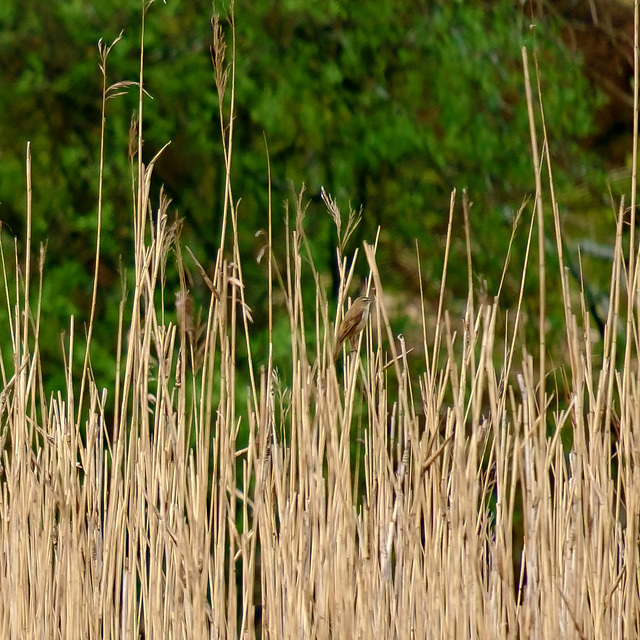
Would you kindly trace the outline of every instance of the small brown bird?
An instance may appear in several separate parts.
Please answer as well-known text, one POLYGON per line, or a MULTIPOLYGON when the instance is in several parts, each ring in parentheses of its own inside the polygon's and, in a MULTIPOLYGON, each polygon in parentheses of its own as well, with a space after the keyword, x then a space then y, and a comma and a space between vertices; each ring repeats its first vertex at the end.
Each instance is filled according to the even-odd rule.
POLYGON ((353 347, 353 341, 365 327, 369 316, 371 306, 375 299, 373 296, 362 296, 357 298, 347 312, 344 317, 338 333, 337 340, 332 359, 336 360, 340 352, 342 346, 346 339, 350 339, 353 347))

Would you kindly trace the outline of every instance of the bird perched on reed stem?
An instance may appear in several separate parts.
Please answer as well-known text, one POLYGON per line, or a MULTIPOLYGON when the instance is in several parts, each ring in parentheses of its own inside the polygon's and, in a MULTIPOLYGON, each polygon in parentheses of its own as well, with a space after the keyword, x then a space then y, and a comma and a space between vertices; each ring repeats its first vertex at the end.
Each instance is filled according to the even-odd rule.
POLYGON ((369 316, 371 306, 374 301, 374 296, 362 296, 356 299, 345 315, 339 330, 336 344, 333 355, 333 359, 336 360, 340 352, 342 346, 346 339, 350 339, 353 347, 353 341, 365 327, 369 316))

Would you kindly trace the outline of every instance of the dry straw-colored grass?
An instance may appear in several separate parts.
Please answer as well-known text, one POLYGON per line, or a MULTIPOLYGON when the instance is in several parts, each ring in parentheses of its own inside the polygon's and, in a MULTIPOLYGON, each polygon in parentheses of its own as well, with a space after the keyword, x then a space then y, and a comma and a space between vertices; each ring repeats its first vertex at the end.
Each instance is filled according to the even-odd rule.
MULTIPOLYGON (((4 638, 253 638, 631 638, 639 634, 638 524, 640 425, 637 368, 637 284, 633 234, 629 261, 624 260, 620 206, 605 338, 596 355, 583 302, 562 274, 566 322, 564 385, 550 393, 552 375, 517 342, 522 319, 518 306, 506 320, 498 299, 478 301, 471 278, 466 314, 457 321, 449 316, 440 297, 434 331, 423 324, 423 366, 409 368, 404 340, 394 333, 385 309, 384 280, 376 266, 376 245, 363 247, 378 302, 356 355, 345 353, 335 366, 331 356, 336 327, 320 286, 313 309, 304 306, 301 283, 309 262, 303 227, 304 203, 298 200, 284 258, 271 255, 270 224, 266 250, 270 340, 275 313, 289 316, 292 378, 280 381, 271 361, 253 362, 232 187, 227 176, 221 246, 210 287, 211 297, 202 333, 197 332, 184 285, 178 296, 178 326, 164 316, 174 297, 164 292, 165 271, 177 267, 184 284, 179 229, 169 224, 166 198, 153 212, 147 196, 154 164, 141 165, 141 114, 131 152, 135 180, 135 284, 122 305, 116 388, 97 389, 88 357, 82 371, 73 370, 75 323, 70 319, 65 345, 66 389, 49 397, 44 394, 39 356, 40 302, 30 305, 29 237, 25 259, 2 257, 5 296, 10 319, 2 340, 11 340, 13 359, 1 363, 0 632, 4 638), (236 413, 236 345, 246 342, 251 383, 246 411, 236 413), (306 334, 313 323, 318 339, 309 351, 306 334), (616 354, 616 339, 626 336, 626 354, 616 354), (248 430, 248 446, 239 448, 239 430, 248 430), (275 305, 273 290, 279 286, 286 304, 275 305), (617 310, 629 308, 626 326, 617 310)), ((233 91, 233 66, 226 66, 222 30, 214 20, 213 58, 219 92, 233 91)), ((234 123, 220 111, 228 176, 234 123)), ((343 303, 347 296, 352 267, 339 250, 343 303)), ((106 97, 124 85, 106 86, 107 48, 101 48, 106 97)), ((541 180, 533 209, 542 221, 541 180)), ((334 201, 324 198, 338 226, 341 218, 334 201)), ((540 169, 535 153, 536 176, 552 175, 540 169)), ((554 198, 549 213, 559 223, 554 198)), ((450 219, 457 207, 452 194, 450 219)))

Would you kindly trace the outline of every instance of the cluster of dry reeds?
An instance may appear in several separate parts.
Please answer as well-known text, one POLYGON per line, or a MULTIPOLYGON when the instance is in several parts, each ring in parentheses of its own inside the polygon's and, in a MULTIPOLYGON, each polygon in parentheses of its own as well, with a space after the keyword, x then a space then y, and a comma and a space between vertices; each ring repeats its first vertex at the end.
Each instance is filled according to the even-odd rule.
MULTIPOLYGON (((69 320, 65 355, 66 389, 46 397, 39 358, 40 297, 31 305, 30 235, 24 258, 2 259, 9 326, 2 328, 3 340, 11 340, 13 360, 1 362, 0 437, 3 453, 0 474, 0 636, 10 638, 254 638, 629 638, 639 634, 638 549, 640 403, 637 373, 638 283, 632 230, 630 259, 624 257, 620 208, 604 342, 594 346, 581 293, 569 291, 558 241, 567 335, 563 385, 554 391, 545 365, 544 332, 535 362, 517 339, 523 318, 519 305, 506 320, 498 298, 479 301, 471 282, 464 318, 451 319, 440 295, 436 320, 428 323, 423 302, 423 366, 409 365, 404 339, 393 331, 385 306, 385 283, 376 266, 376 246, 363 247, 378 302, 357 352, 332 362, 335 325, 320 285, 313 309, 304 306, 301 283, 307 264, 302 197, 297 203, 286 257, 273 256, 267 239, 270 342, 275 314, 289 315, 292 379, 280 380, 271 358, 259 363, 251 358, 251 331, 237 235, 237 212, 228 176, 220 251, 212 279, 201 269, 212 293, 202 332, 197 337, 185 288, 178 293, 178 325, 168 321, 164 273, 176 263, 184 284, 179 233, 168 221, 166 198, 153 211, 148 196, 154 165, 138 163, 135 215, 135 285, 122 305, 116 388, 100 389, 93 378, 89 354, 82 370, 74 370, 74 319, 69 320), (250 388, 246 411, 236 412, 237 344, 246 343, 250 388), (306 332, 312 324, 319 339, 310 351, 306 332), (619 336, 625 336, 625 354, 615 353, 619 336), (279 287, 285 303, 277 306, 273 293, 279 287)), ((225 66, 222 30, 214 20, 214 67, 221 96, 234 69, 225 66)), ((220 111, 228 175, 234 122, 220 111)), ((535 154, 537 184, 534 214, 542 216, 541 171, 535 154)), ((341 302, 347 298, 352 263, 343 260, 341 302)), ((107 48, 101 48, 106 97, 124 84, 106 88, 107 48)), ((328 195, 325 202, 339 227, 341 214, 328 195)), ((136 150, 141 157, 141 115, 136 150)), ((452 195, 450 220, 458 207, 452 195)), ((87 335, 90 353, 93 313, 87 335)), ((557 203, 550 206, 557 226, 557 203)))

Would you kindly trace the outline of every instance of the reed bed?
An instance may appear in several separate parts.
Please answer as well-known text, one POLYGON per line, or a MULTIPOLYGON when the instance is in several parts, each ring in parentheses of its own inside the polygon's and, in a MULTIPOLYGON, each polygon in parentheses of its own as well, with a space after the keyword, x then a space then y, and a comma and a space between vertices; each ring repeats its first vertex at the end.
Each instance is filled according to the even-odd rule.
MULTIPOLYGON (((148 201, 154 161, 142 165, 142 91, 140 83, 139 125, 131 146, 135 179, 133 285, 122 301, 115 387, 101 389, 92 374, 90 352, 93 316, 89 319, 84 367, 74 369, 77 330, 74 317, 64 329, 66 388, 47 396, 39 356, 41 277, 32 275, 29 231, 24 256, 2 254, 3 282, 9 322, 0 329, 13 354, 1 363, 0 432, 3 453, 0 474, 0 636, 9 638, 629 638, 639 635, 638 550, 640 415, 637 358, 638 312, 636 247, 632 232, 628 258, 623 243, 624 202, 620 204, 605 338, 594 343, 582 292, 571 290, 557 242, 563 294, 567 338, 551 370, 523 344, 521 305, 507 314, 499 300, 474 291, 469 253, 469 293, 464 312, 456 315, 444 305, 451 233, 460 208, 456 192, 452 193, 445 265, 437 305, 421 292, 422 342, 412 355, 387 314, 384 276, 378 271, 376 241, 347 257, 337 253, 342 282, 338 317, 334 318, 309 253, 304 232, 305 198, 297 199, 287 232, 285 256, 273 255, 270 223, 265 251, 270 349, 264 362, 253 360, 249 292, 245 290, 237 230, 238 216, 230 181, 233 119, 220 110, 227 175, 224 219, 213 274, 199 266, 204 256, 184 255, 179 225, 171 223, 169 200, 148 201), (333 362, 336 326, 347 303, 355 260, 365 260, 377 299, 372 319, 353 354, 347 349, 333 362), (185 262, 203 277, 211 293, 202 327, 196 326, 184 276, 185 262), (291 331, 289 377, 281 377, 273 361, 273 317, 287 317, 291 331), (248 406, 238 411, 239 364, 249 372, 248 406), (318 282, 313 307, 303 299, 302 281, 311 275, 318 282), (179 292, 166 290, 166 274, 175 268, 182 284, 179 292)), ((219 23, 214 19, 213 57, 218 91, 223 97, 233 73, 219 23)), ((350 216, 345 230, 337 204, 327 194, 324 199, 344 241, 356 220, 350 216)), ((543 209, 540 181, 530 216, 529 239, 543 209)), ((101 47, 106 97, 123 86, 106 84, 107 48, 101 47)), ((559 239, 558 205, 552 195, 549 218, 559 239)), ((529 270, 546 268, 526 261, 521 283, 529 270)), ((534 152, 537 177, 545 175, 534 152)), ((27 228, 31 228, 31 203, 28 197, 27 228)), ((532 148, 539 148, 532 125, 532 148)))

